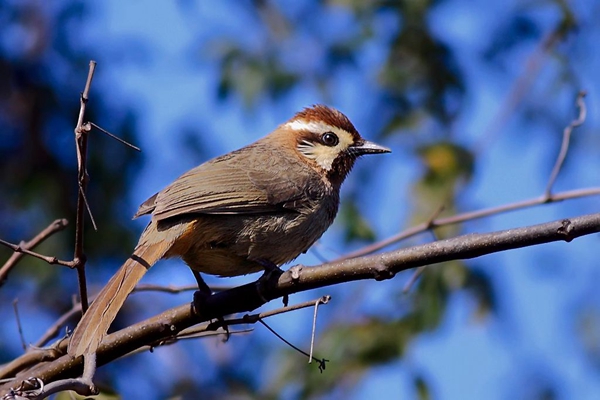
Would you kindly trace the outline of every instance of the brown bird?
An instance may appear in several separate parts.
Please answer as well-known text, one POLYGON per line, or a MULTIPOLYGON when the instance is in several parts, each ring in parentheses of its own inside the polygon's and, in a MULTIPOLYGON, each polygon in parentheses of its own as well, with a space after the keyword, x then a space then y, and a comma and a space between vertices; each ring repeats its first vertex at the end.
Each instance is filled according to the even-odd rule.
POLYGON ((348 118, 337 110, 321 105, 315 105, 300 112, 266 136, 252 144, 209 161, 189 171, 143 203, 133 218, 151 213, 152 219, 142 234, 132 255, 104 287, 76 327, 69 344, 68 353, 74 356, 94 353, 130 292, 150 267, 162 258, 181 257, 193 271, 228 277, 248 274, 287 263, 306 251, 331 225, 338 210, 340 187, 358 157, 365 154, 386 153, 389 149, 363 139, 348 118))

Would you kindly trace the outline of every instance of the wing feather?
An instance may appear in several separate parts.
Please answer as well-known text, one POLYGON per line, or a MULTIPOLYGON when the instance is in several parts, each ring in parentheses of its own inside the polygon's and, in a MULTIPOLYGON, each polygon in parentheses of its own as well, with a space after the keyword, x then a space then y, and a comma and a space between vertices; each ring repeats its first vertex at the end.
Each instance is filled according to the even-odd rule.
POLYGON ((207 162, 187 172, 161 191, 142 204, 135 217, 151 212, 158 221, 190 213, 221 214, 250 214, 279 212, 295 210, 312 201, 318 194, 308 190, 310 180, 315 178, 313 170, 296 159, 286 157, 277 150, 257 143, 207 162), (261 154, 260 160, 255 156, 261 154))

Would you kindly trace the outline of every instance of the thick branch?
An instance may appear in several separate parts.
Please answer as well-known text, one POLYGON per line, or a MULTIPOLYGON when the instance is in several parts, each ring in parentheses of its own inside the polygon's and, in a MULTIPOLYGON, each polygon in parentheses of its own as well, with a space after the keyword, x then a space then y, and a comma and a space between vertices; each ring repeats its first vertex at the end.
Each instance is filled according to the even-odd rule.
MULTIPOLYGON (((421 266, 453 260, 474 258, 483 255, 556 241, 569 241, 584 235, 600 232, 600 213, 531 226, 484 234, 470 234, 390 252, 324 264, 316 267, 293 266, 272 283, 261 280, 212 295, 204 301, 202 309, 195 313, 190 303, 166 311, 159 315, 114 333, 107 336, 98 350, 98 365, 105 364, 142 346, 155 344, 171 338, 184 329, 218 316, 254 310, 266 302, 286 295, 345 282, 367 279, 383 280, 391 278, 399 272, 421 266)), ((51 362, 41 363, 30 370, 21 372, 19 379, 0 387, 0 395, 10 387, 18 386, 22 379, 37 377, 47 383, 80 374, 82 358, 74 359, 66 355, 51 362)), ((66 340, 57 349, 66 352, 66 340)))

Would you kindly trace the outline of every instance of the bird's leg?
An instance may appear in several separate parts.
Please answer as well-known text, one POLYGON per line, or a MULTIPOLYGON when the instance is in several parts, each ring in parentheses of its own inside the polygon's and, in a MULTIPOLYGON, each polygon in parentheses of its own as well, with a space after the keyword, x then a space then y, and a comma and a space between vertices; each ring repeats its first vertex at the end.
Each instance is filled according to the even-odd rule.
POLYGON ((270 274, 276 273, 280 275, 284 272, 276 265, 276 264, 271 261, 270 260, 257 258, 258 259, 254 259, 250 260, 253 261, 257 263, 263 267, 265 271, 265 275, 270 274))
POLYGON ((201 275, 200 272, 196 271, 197 270, 192 270, 195 279, 196 279, 199 291, 200 292, 206 296, 210 296, 212 293, 212 291, 208 285, 206 284, 201 275))
MULTIPOLYGON (((259 296, 261 297, 263 301, 268 302, 270 299, 265 296, 264 292, 267 288, 272 287, 279 278, 283 273, 283 272, 276 264, 269 260, 263 259, 254 259, 252 260, 261 265, 265 270, 264 274, 261 276, 257 282, 257 287, 259 296)), ((287 306, 289 300, 287 294, 283 298, 284 307, 287 306)))
MULTIPOLYGON (((206 298, 212 295, 212 291, 206 283, 199 272, 195 270, 191 270, 197 282, 199 290, 194 293, 193 306, 197 312, 201 309, 206 300, 206 298)), ((225 341, 229 340, 230 334, 228 326, 225 322, 224 318, 221 316, 216 318, 218 325, 215 327, 215 331, 219 326, 223 327, 226 332, 226 336, 225 341)))
POLYGON ((205 282, 199 272, 195 270, 191 270, 197 282, 199 291, 194 292, 193 306, 197 314, 199 314, 201 309, 203 308, 203 304, 205 304, 206 300, 213 293, 209 287, 205 282))

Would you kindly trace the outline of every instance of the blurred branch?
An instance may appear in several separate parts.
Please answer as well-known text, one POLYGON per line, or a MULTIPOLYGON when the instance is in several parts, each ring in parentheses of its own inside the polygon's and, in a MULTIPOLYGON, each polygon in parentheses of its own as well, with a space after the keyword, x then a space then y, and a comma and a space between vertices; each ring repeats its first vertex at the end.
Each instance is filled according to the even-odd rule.
MULTIPOLYGON (((178 286, 168 285, 144 284, 138 284, 132 292, 132 293, 139 292, 146 292, 150 291, 155 292, 160 292, 172 294, 178 294, 183 292, 192 291, 198 291, 198 284, 178 286)), ((233 287, 230 285, 210 285, 210 290, 213 292, 217 292, 230 289, 233 287)))
MULTIPOLYGON (((423 265, 415 269, 413 273, 409 279, 404 286, 402 292, 404 293, 408 293, 414 284, 426 269, 427 265, 423 265)), ((432 223, 435 218, 442 212, 444 207, 440 206, 432 216, 428 222, 430 226, 429 230, 432 235, 434 240, 439 240, 438 236, 434 230, 432 229, 433 227, 432 223)))
MULTIPOLYGON (((399 272, 421 266, 453 260, 473 258, 492 253, 557 241, 570 241, 578 237, 600 232, 600 213, 531 226, 489 233, 470 234, 385 253, 328 263, 315 267, 294 266, 273 281, 265 282, 261 280, 208 296, 204 301, 202 310, 195 310, 189 303, 166 311, 156 316, 106 336, 97 353, 99 366, 150 344, 169 340, 188 327, 225 315, 253 310, 271 300, 295 293, 346 282, 368 279, 383 280, 392 278, 399 272)), ((82 357, 74 358, 64 355, 51 362, 40 362, 30 369, 19 372, 19 378, 0 386, 0 394, 22 384, 25 377, 36 377, 47 383, 69 376, 77 376, 82 370, 82 357)), ((65 355, 67 344, 65 340, 56 347, 65 355)), ((0 378, 7 378, 6 371, 1 370, 0 378)))
POLYGON ((510 117, 526 95, 534 81, 543 65, 548 55, 556 45, 560 43, 575 26, 574 22, 567 22, 563 19, 557 23, 556 27, 549 33, 545 36, 539 45, 529 57, 525 63, 525 67, 520 76, 516 79, 498 112, 494 116, 487 129, 484 130, 485 134, 480 138, 475 146, 475 153, 480 153, 488 147, 496 139, 503 128, 510 119, 510 117))
POLYGON ((13 308, 17 325, 19 335, 21 342, 21 344, 24 351, 27 347, 25 338, 24 337, 22 326, 18 309, 18 300, 16 299, 14 300, 13 301, 13 308))
POLYGON ((38 341, 34 344, 34 348, 39 348, 45 345, 60 332, 61 328, 66 325, 69 320, 75 317, 75 315, 81 312, 81 303, 76 303, 70 310, 65 313, 56 321, 50 326, 38 341))
POLYGON ((563 138, 560 151, 553 169, 545 191, 545 196, 550 199, 553 186, 565 160, 569 147, 570 139, 573 129, 582 125, 585 121, 587 113, 586 105, 584 99, 586 95, 586 91, 580 91, 577 97, 576 104, 579 110, 578 115, 563 131, 563 138))
MULTIPOLYGON (((21 242, 17 247, 21 250, 31 250, 55 233, 65 229, 68 224, 67 219, 57 219, 40 232, 28 242, 21 242)), ((14 251, 13 255, 7 260, 0 270, 0 287, 4 284, 10 272, 18 263, 26 253, 19 251, 14 251)), ((0 240, 0 243, 6 245, 6 242, 0 240)), ((11 246, 7 246, 12 248, 11 246)))

